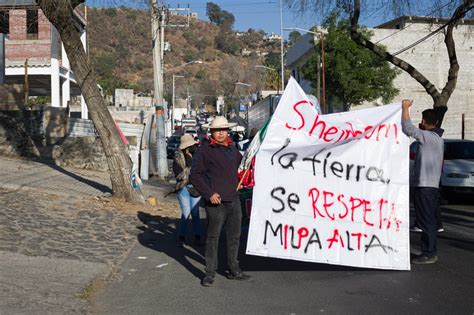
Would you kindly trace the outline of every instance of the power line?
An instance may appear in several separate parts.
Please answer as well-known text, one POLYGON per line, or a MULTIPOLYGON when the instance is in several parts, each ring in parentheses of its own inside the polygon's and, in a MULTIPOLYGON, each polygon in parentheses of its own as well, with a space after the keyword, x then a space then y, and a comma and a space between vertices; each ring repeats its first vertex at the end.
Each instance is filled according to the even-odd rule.
MULTIPOLYGON (((409 25, 381 39, 374 43, 376 44, 380 43, 380 42, 393 36, 401 32, 414 25, 415 24, 409 24, 409 25)), ((430 16, 435 12, 439 10, 441 10, 448 6, 448 5, 452 4, 453 1, 452 0, 450 1, 441 7, 439 8, 437 8, 429 12, 427 15, 430 16)))
MULTIPOLYGON (((400 50, 393 54, 391 55, 395 56, 404 52, 409 49, 414 47, 427 39, 433 36, 442 30, 447 26, 452 23, 455 22, 455 19, 451 18, 450 20, 441 26, 437 29, 425 36, 415 42, 400 50)), ((474 6, 471 6, 466 12, 474 8, 474 6)))
POLYGON ((425 36, 411 44, 391 55, 395 56, 398 55, 415 46, 419 44, 429 38, 433 36, 439 32, 443 29, 449 24, 452 22, 450 21, 449 21, 434 31, 425 36))
MULTIPOLYGON (((261 2, 247 3, 243 3, 227 5, 220 5, 220 7, 235 7, 240 6, 257 5, 274 4, 278 3, 275 1, 268 1, 266 2, 261 2)), ((207 8, 204 6, 202 7, 196 7, 199 8, 207 8)))

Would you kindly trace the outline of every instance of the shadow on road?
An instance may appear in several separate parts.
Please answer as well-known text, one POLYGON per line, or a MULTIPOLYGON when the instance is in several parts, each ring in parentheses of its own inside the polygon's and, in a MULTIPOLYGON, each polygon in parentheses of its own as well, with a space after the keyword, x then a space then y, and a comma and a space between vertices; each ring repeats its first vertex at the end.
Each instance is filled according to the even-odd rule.
POLYGON ((178 220, 173 220, 165 217, 152 215, 144 212, 138 212, 137 218, 145 225, 138 228, 143 232, 137 236, 140 244, 148 248, 164 253, 174 259, 188 270, 192 274, 197 278, 201 279, 204 275, 204 263, 205 264, 203 256, 204 247, 193 247, 189 248, 189 246, 181 247, 177 247, 177 236, 176 227, 179 223, 178 220), (198 268, 190 261, 193 260, 199 263, 203 266, 202 268, 198 268))
MULTIPOLYGON (((138 228, 143 232, 137 236, 140 244, 146 247, 163 253, 174 259, 184 267, 197 278, 201 279, 204 275, 205 260, 204 259, 204 247, 194 246, 191 244, 181 248, 177 246, 177 234, 176 227, 179 223, 179 220, 174 220, 164 217, 152 215, 144 212, 138 212, 138 218, 145 225, 138 228), (202 267, 196 267, 195 261, 199 263, 202 267)), ((262 257, 245 254, 248 234, 248 226, 244 225, 242 229, 241 245, 239 252, 239 259, 242 270, 247 271, 356 271, 372 270, 367 268, 356 268, 343 266, 313 263, 281 259, 262 257)), ((226 248, 225 232, 223 231, 219 243, 219 264, 217 273, 225 276, 227 268, 226 248)), ((202 226, 205 227, 205 220, 203 220, 202 226)))

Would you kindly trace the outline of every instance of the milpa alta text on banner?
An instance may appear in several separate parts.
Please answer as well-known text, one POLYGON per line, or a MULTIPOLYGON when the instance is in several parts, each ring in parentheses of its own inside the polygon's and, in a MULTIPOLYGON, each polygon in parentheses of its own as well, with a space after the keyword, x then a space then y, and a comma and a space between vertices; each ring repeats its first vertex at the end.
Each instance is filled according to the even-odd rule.
POLYGON ((410 270, 409 230, 409 177, 408 156, 409 140, 401 131, 401 103, 356 111, 325 115, 320 115, 295 80, 291 78, 270 123, 256 158, 255 167, 255 182, 247 250, 247 254, 322 263, 371 268, 410 270))

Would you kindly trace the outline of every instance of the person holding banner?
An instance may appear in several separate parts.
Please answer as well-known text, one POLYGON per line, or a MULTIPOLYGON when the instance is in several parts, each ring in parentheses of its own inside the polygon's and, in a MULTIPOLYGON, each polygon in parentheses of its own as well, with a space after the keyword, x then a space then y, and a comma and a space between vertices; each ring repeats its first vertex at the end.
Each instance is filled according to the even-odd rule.
POLYGON ((237 189, 239 182, 237 172, 242 156, 232 142, 228 135, 228 129, 234 125, 229 123, 225 117, 218 116, 210 124, 202 126, 211 130, 211 139, 202 143, 194 157, 190 177, 190 181, 199 192, 206 202, 205 206, 208 223, 205 256, 206 265, 205 270, 205 276, 201 282, 201 286, 210 286, 214 283, 214 279, 218 265, 218 243, 222 228, 225 224, 228 266, 230 270, 226 275, 229 279, 245 281, 252 278, 248 275, 244 274, 241 270, 237 259, 240 240, 242 215, 241 206, 237 189))
POLYGON ((420 125, 422 129, 416 128, 411 122, 409 109, 414 100, 402 100, 402 129, 405 134, 416 139, 419 143, 418 153, 415 160, 414 185, 415 186, 414 197, 414 201, 416 220, 422 229, 421 244, 422 254, 411 261, 415 264, 430 264, 434 263, 438 260, 437 251, 437 230, 436 211, 439 206, 439 185, 442 168, 444 147, 444 143, 441 137, 442 133, 442 129, 436 127, 437 121, 437 113, 432 109, 427 109, 422 112, 422 119, 420 125))

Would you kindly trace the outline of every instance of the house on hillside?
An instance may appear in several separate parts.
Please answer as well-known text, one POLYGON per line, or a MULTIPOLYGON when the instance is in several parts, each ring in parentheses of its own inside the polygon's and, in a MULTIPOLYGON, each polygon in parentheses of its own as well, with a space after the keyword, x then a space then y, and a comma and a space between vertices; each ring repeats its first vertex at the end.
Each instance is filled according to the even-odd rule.
MULTIPOLYGON (((76 81, 74 74, 71 70, 69 62, 57 30, 49 22, 34 0, 2 0, 0 4, 0 32, 3 36, 4 53, 0 51, 0 58, 5 62, 5 84, 23 84, 25 80, 25 73, 27 73, 29 96, 50 96, 52 107, 65 107, 75 98, 80 105, 82 118, 87 118, 88 114, 86 105, 76 81)), ((75 10, 73 16, 76 27, 80 29, 82 43, 86 49, 86 22, 83 11, 75 10)))
MULTIPOLYGON (((456 51, 460 68, 456 88, 451 96, 443 123, 444 133, 444 138, 461 138, 462 132, 461 128, 463 119, 466 127, 465 134, 466 139, 474 139, 474 79, 474 23, 473 19, 463 19, 459 24, 453 34, 456 44, 456 51)), ((370 29, 373 33, 372 41, 379 42, 386 47, 389 52, 393 53, 397 52, 427 35, 448 21, 445 19, 438 19, 427 17, 403 16, 370 29)), ((442 32, 401 53, 397 57, 399 57, 411 64, 423 74, 438 88, 444 87, 447 79, 449 64, 446 47, 444 43, 444 36, 442 32)), ((318 95, 313 90, 309 82, 305 81, 301 73, 302 68, 314 52, 313 34, 306 34, 287 51, 286 56, 287 66, 295 78, 307 93, 318 95)), ((420 121, 422 110, 432 106, 433 102, 422 86, 403 71, 394 81, 394 86, 400 90, 399 95, 395 97, 394 101, 399 101, 405 98, 415 99, 412 111, 414 121, 420 121)), ((358 106, 354 109, 376 106, 381 104, 374 102, 358 106)))

